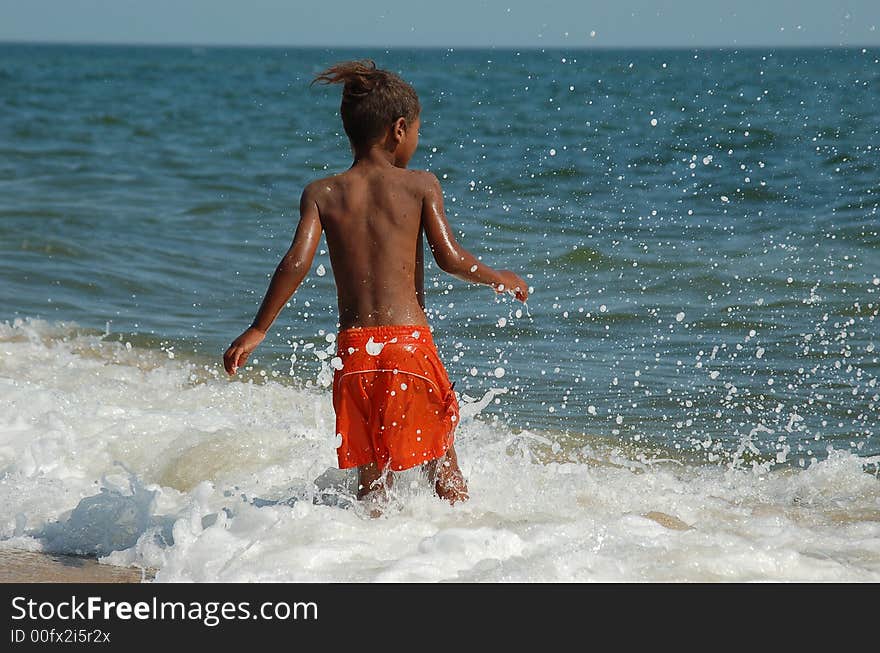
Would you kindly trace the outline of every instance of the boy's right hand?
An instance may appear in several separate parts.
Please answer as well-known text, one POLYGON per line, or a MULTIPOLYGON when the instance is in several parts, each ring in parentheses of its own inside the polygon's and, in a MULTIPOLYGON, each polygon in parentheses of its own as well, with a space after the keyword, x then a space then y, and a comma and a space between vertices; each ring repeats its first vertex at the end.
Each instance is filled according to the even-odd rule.
POLYGON ((528 285, 523 279, 513 272, 509 270, 502 270, 498 272, 501 277, 500 282, 492 285, 497 293, 507 292, 514 295, 520 301, 525 302, 528 297, 528 285))
POLYGON ((245 364, 251 352, 261 343, 266 334, 251 326, 237 338, 231 344, 224 354, 224 368, 229 375, 234 375, 239 367, 245 364))

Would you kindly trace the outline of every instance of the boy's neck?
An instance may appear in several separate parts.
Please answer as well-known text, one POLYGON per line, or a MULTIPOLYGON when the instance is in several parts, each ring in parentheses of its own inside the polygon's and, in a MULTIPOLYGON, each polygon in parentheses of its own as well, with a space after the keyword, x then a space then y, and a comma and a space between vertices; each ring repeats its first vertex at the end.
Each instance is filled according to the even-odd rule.
POLYGON ((395 157, 393 152, 386 149, 382 143, 377 143, 361 148, 355 148, 352 166, 362 164, 382 166, 394 166, 395 157))

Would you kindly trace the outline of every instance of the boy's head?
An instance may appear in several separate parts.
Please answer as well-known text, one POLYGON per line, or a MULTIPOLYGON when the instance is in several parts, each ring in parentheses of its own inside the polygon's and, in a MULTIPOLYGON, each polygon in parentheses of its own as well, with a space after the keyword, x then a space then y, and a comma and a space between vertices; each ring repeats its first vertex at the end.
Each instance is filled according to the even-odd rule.
POLYGON ((408 130, 414 133, 407 134, 409 157, 415 149, 418 133, 418 122, 421 106, 415 90, 397 75, 392 72, 377 68, 372 60, 343 62, 333 66, 316 76, 312 83, 343 83, 343 88, 340 112, 345 132, 354 148, 364 147, 384 138, 391 133, 392 137, 408 130))

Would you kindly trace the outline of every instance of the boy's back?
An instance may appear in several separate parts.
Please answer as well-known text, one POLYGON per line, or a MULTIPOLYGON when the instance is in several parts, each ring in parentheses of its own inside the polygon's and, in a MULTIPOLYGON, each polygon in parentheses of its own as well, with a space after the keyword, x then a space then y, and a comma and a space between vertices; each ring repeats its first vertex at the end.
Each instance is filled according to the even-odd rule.
POLYGON ((313 182, 305 189, 306 202, 315 204, 326 238, 337 288, 340 327, 404 324, 427 324, 423 309, 419 302, 423 269, 421 238, 422 205, 427 191, 427 173, 362 161, 343 173, 313 182))

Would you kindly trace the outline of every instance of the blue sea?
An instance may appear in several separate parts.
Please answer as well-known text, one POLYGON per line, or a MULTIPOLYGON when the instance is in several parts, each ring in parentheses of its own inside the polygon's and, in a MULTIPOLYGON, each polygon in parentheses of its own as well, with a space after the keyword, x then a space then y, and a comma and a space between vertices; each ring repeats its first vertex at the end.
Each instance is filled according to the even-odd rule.
POLYGON ((461 581, 880 580, 880 323, 880 49, 529 50, 471 49, 380 50, 0 45, 0 546, 98 556, 103 563, 154 568, 159 580, 461 581), (250 323, 296 227, 299 195, 308 181, 348 168, 352 158, 339 116, 339 87, 309 86, 314 75, 336 61, 368 57, 414 84, 423 106, 420 146, 410 166, 431 170, 442 182, 449 219, 463 245, 492 266, 518 271, 534 289, 526 305, 446 275, 427 256, 427 308, 435 340, 464 407, 456 444, 473 499, 455 508, 438 502, 417 472, 406 476, 384 517, 371 521, 351 499, 351 475, 336 471, 329 361, 337 325, 333 274, 323 241, 310 274, 239 377, 223 374, 221 352, 250 323))

